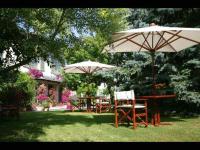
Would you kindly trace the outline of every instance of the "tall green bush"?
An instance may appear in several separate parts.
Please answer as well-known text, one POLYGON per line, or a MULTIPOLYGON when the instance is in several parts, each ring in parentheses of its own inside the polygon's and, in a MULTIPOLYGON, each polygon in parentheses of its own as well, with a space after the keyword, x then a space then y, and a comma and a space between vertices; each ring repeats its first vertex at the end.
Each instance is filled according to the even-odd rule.
POLYGON ((18 73, 18 77, 16 82, 15 85, 17 89, 21 89, 26 95, 26 96, 24 100, 24 106, 30 105, 31 103, 35 101, 36 91, 36 87, 35 89, 37 82, 35 80, 31 78, 28 74, 24 73, 20 73, 19 75, 18 73))
POLYGON ((36 89, 35 89, 37 82, 28 75, 29 74, 23 73, 17 73, 16 76, 16 81, 12 82, 4 82, 1 86, 0 97, 0 101, 5 104, 8 104, 15 103, 18 101, 21 107, 27 107, 31 105, 31 104, 35 99, 36 89))

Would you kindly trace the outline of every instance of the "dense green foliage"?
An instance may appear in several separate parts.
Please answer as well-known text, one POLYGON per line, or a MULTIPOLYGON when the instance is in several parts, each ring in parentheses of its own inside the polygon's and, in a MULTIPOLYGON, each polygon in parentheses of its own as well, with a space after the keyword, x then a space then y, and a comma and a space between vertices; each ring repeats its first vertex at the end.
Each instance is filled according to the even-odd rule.
MULTIPOLYGON (((90 8, 80 8, 48 9, 44 8, 36 9, 24 9, 2 8, 0 11, 0 19, 1 23, 0 28, 1 33, 0 38, 0 55, 4 55, 0 60, 0 81, 6 83, 15 83, 17 79, 16 76, 18 68, 33 61, 37 61, 41 58, 51 64, 51 58, 57 59, 63 63, 67 61, 67 63, 71 63, 89 59, 107 63, 106 54, 101 54, 101 50, 108 39, 110 39, 112 32, 126 28, 126 20, 122 19, 126 17, 129 11, 125 9, 90 8)), ((77 86, 81 84, 80 80, 87 81, 87 77, 77 75, 65 75, 64 79, 66 79, 64 83, 72 89, 77 89, 77 86)))
POLYGON ((84 17, 87 16, 91 17, 91 29, 84 30, 84 32, 78 32, 76 35, 76 41, 75 39, 71 45, 72 46, 68 46, 66 51, 65 52, 65 57, 68 63, 73 63, 91 59, 89 60, 93 61, 106 62, 108 61, 106 55, 107 54, 101 53, 102 49, 107 42, 111 37, 112 33, 116 31, 125 29, 127 27, 127 23, 126 18, 129 13, 129 9, 115 9, 97 8, 95 9, 87 9, 91 11, 89 11, 85 12, 84 17))
POLYGON ((35 101, 36 89, 35 90, 36 84, 37 84, 35 80, 33 80, 30 76, 25 73, 19 73, 18 75, 17 73, 17 78, 16 82, 13 82, 1 84, 0 99, 1 102, 2 100, 2 103, 15 104, 16 102, 20 104, 21 107, 27 107, 31 106, 32 102, 35 101))
POLYGON ((25 92, 23 93, 27 93, 26 104, 27 105, 29 104, 30 106, 31 102, 34 102, 35 101, 36 89, 37 81, 36 81, 29 76, 28 74, 24 73, 20 73, 18 76, 18 78, 15 84, 15 85, 17 88, 22 90, 23 91, 25 92))
MULTIPOLYGON (((156 77, 156 83, 160 83, 165 84, 164 88, 157 90, 157 93, 177 93, 177 100, 183 101, 182 104, 179 102, 177 102, 179 107, 184 108, 180 111, 197 111, 194 106, 189 109, 187 105, 193 106, 192 102, 195 103, 199 106, 200 98, 200 57, 200 49, 199 45, 183 50, 177 53, 163 53, 157 52, 155 55, 156 77), (183 103, 184 107, 180 107, 183 103)), ((116 84, 121 90, 134 89, 137 95, 151 94, 152 77, 152 73, 151 58, 148 52, 145 53, 141 52, 139 53, 122 53, 110 54, 110 62, 117 65, 123 67, 113 74, 113 78, 118 79, 116 84)), ((154 9, 151 8, 147 9, 131 9, 131 14, 128 19, 130 24, 129 28, 137 28, 141 27, 148 26, 148 24, 153 22, 159 25, 164 26, 196 27, 199 27, 200 21, 197 16, 200 14, 200 9, 188 8, 189 9, 173 8, 160 8, 154 9)))
MULTIPOLYGON (((73 42, 71 47, 67 47, 67 49, 65 52, 65 58, 67 61, 67 63, 75 63, 88 60, 101 62, 102 63, 109 63, 109 58, 107 54, 102 52, 103 47, 104 47, 108 40, 110 40, 112 33, 127 28, 127 22, 126 18, 129 13, 130 13, 128 9, 107 9, 103 8, 105 9, 93 9, 93 12, 90 14, 94 17, 95 15, 97 20, 101 19, 100 24, 96 24, 96 21, 94 22, 93 29, 83 34, 79 33, 77 36, 82 39, 80 40, 76 40, 73 42)), ((82 84, 87 84, 85 83, 91 82, 96 83, 98 86, 103 79, 102 76, 98 76, 83 74, 64 74, 63 72, 65 86, 68 86, 70 89, 75 90, 82 84)))
POLYGON ((97 87, 95 83, 81 83, 78 88, 77 90, 77 94, 81 95, 79 94, 81 94, 89 96, 95 96, 96 94, 97 87))
POLYGON ((21 66, 29 63, 32 61, 37 61, 40 57, 49 62, 50 62, 52 57, 64 62, 63 55, 64 52, 68 61, 73 61, 72 55, 76 57, 76 58, 84 51, 82 47, 87 47, 88 53, 84 54, 86 55, 81 54, 80 59, 88 59, 89 53, 95 52, 98 47, 95 48, 88 46, 92 44, 83 45, 85 44, 84 37, 90 35, 94 37, 97 43, 103 41, 105 37, 108 39, 112 32, 124 26, 124 22, 121 21, 122 16, 126 13, 126 9, 103 9, 83 8, 45 9, 47 8, 33 9, 24 9, 2 8, 0 11, 0 19, 1 23, 0 28, 1 33, 0 38, 0 54, 5 53, 5 57, 0 59, 0 75, 2 76, 8 73, 8 72, 21 66), (11 55, 14 54, 15 58, 11 55))

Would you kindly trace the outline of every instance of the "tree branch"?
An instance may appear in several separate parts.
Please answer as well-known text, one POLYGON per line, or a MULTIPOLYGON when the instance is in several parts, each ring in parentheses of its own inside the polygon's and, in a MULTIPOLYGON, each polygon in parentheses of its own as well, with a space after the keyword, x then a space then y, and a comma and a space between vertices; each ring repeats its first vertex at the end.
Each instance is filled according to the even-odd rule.
POLYGON ((30 57, 31 58, 27 58, 27 59, 20 62, 14 65, 1 69, 0 70, 0 74, 4 74, 19 67, 29 63, 30 62, 32 58, 30 57))
POLYGON ((66 8, 64 8, 61 15, 60 19, 56 28, 51 38, 54 39, 57 34, 59 31, 64 22, 61 21, 63 21, 66 10, 66 8))

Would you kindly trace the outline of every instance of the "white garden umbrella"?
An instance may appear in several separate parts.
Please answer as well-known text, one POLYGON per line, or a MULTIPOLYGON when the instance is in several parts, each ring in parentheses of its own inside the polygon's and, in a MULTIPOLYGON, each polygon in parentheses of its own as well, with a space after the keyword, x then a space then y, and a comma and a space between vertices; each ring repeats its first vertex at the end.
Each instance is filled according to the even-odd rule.
POLYGON ((67 73, 86 73, 91 74, 98 71, 106 71, 111 69, 115 67, 115 66, 104 64, 98 62, 94 62, 89 60, 90 61, 86 61, 78 63, 67 65, 64 67, 64 71, 67 73))
POLYGON ((154 24, 152 24, 148 27, 147 27, 118 32, 114 33, 112 38, 112 42, 104 48, 103 52, 108 52, 112 53, 119 52, 133 52, 148 51, 152 52, 152 56, 153 76, 153 85, 155 85, 154 61, 154 54, 156 51, 165 52, 177 52, 195 45, 200 44, 200 28, 186 28, 172 27, 168 27, 158 26, 154 24))
MULTIPOLYGON (((98 71, 106 71, 114 68, 115 66, 104 64, 98 62, 94 62, 89 60, 90 61, 86 61, 78 63, 68 65, 67 64, 64 68, 65 73, 82 73, 91 74, 98 71)), ((89 101, 87 98, 87 109, 90 113, 91 109, 91 98, 89 101)))

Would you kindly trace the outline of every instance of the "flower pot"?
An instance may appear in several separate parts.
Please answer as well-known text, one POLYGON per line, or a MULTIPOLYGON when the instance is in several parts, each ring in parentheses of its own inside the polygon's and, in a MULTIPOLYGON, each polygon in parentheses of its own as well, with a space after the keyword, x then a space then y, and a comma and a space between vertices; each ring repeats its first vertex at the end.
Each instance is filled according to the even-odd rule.
POLYGON ((25 112, 26 112, 26 107, 22 108, 22 111, 25 112))
POLYGON ((36 106, 36 111, 42 111, 44 107, 40 106, 36 106))

